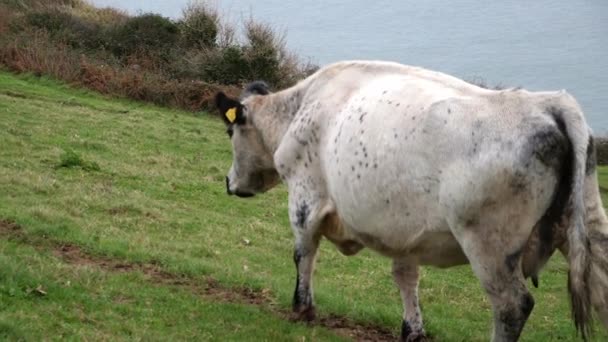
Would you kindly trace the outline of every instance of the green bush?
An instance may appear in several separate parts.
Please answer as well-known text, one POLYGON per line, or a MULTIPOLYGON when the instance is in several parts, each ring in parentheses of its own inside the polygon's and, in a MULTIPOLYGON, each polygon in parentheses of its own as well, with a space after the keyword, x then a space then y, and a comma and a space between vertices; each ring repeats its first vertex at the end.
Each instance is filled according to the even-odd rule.
POLYGON ((93 49, 97 49, 105 47, 107 43, 105 39, 103 30, 98 24, 88 21, 83 20, 69 13, 56 9, 50 10, 31 12, 26 15, 26 22, 29 26, 47 31, 53 39, 61 41, 75 48, 93 49))
POLYGON ((123 58, 138 53, 158 57, 162 59, 167 60, 175 47, 180 37, 179 27, 169 19, 155 14, 143 14, 138 16, 130 18, 122 25, 113 30, 110 34, 111 38, 109 42, 111 51, 118 57, 123 58))
POLYGON ((240 85, 255 80, 264 80, 276 89, 288 87, 307 75, 314 67, 303 63, 286 49, 283 36, 270 26, 256 22, 252 19, 245 21, 242 39, 237 38, 238 27, 223 20, 215 9, 203 2, 195 3, 184 10, 182 19, 176 22, 155 14, 132 16, 114 9, 99 9, 80 0, 0 0, 0 66, 19 72, 31 72, 42 75, 50 75, 107 94, 112 94, 195 111, 213 106, 213 95, 219 88, 237 95, 240 85))
POLYGON ((201 68, 201 76, 212 81, 212 82, 222 84, 238 84, 243 82, 248 79, 249 70, 248 66, 248 62, 245 58, 242 48, 238 46, 230 46, 209 55, 206 61, 202 61, 201 68))
POLYGON ((0 0, 0 4, 2 4, 12 8, 15 10, 31 10, 43 8, 60 7, 76 7, 84 5, 82 0, 0 0))
POLYGON ((66 25, 66 22, 71 20, 71 15, 67 13, 57 10, 49 10, 51 11, 31 12, 26 15, 26 23, 34 27, 45 29, 49 32, 52 33, 65 29, 66 25))
POLYGON ((216 42, 218 34, 218 23, 219 17, 216 11, 213 10, 201 3, 196 4, 190 4, 183 12, 183 19, 178 22, 180 29, 183 43, 186 48, 193 48, 197 49, 208 48, 216 46, 216 42))

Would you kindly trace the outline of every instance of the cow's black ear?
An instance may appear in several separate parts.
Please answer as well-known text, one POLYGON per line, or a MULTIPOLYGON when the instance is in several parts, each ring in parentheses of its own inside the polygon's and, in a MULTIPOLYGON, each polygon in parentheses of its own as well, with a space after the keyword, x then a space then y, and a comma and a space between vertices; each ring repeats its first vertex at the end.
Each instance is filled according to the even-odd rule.
POLYGON ((268 85, 263 81, 255 81, 246 85, 239 98, 241 101, 244 100, 250 96, 255 95, 266 95, 270 94, 270 89, 268 85))
POLYGON ((215 104, 219 111, 221 116, 227 125, 234 124, 240 124, 245 123, 245 117, 243 113, 243 108, 242 104, 238 101, 230 98, 222 92, 218 92, 215 97, 215 104))

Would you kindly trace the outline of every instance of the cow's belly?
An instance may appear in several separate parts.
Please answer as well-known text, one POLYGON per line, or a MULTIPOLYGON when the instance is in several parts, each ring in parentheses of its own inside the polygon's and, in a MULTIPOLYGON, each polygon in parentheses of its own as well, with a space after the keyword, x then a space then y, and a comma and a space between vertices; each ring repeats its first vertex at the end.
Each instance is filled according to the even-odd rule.
POLYGON ((380 183, 376 184, 376 190, 364 189, 353 182, 350 186, 351 191, 340 194, 332 194, 336 210, 344 227, 345 235, 353 238, 359 243, 384 255, 391 257, 414 257, 422 264, 447 267, 468 262, 442 214, 438 202, 434 198, 435 189, 431 188, 430 193, 422 194, 416 191, 406 190, 390 192, 380 183))
POLYGON ((415 258, 419 264, 441 267, 449 267, 468 263, 467 259, 457 241, 448 229, 431 229, 421 226, 407 226, 407 220, 402 220, 399 225, 385 226, 371 224, 365 225, 362 221, 354 222, 350 219, 344 220, 340 217, 339 229, 334 229, 324 234, 346 255, 352 255, 359 251, 362 245, 383 255, 394 258, 415 258), (356 247, 353 251, 352 247, 356 247))

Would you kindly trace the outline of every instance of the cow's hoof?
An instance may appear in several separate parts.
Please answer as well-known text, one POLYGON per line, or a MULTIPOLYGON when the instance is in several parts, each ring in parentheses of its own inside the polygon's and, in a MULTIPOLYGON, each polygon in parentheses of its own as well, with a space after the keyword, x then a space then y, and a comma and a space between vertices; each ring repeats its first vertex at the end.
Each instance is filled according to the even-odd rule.
POLYGON ((316 312, 314 306, 308 306, 310 307, 306 307, 295 309, 291 316, 291 320, 294 321, 299 321, 310 322, 315 320, 316 316, 316 312))
POLYGON ((423 331, 422 333, 410 333, 405 340, 405 342, 423 342, 427 341, 427 338, 423 331))
POLYGON ((401 335, 399 340, 402 342, 422 342, 427 341, 427 338, 425 334, 424 330, 414 332, 408 322, 404 320, 402 323, 401 335))

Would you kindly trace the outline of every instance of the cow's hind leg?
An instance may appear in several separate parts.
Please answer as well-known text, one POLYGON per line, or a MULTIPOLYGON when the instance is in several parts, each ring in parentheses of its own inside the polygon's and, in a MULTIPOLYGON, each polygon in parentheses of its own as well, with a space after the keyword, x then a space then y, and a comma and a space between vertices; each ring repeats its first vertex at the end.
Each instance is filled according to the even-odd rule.
POLYGON ((494 317, 493 342, 517 341, 534 305, 534 301, 526 286, 521 267, 521 254, 527 235, 521 235, 521 231, 505 229, 494 230, 490 233, 487 229, 478 226, 463 228, 464 233, 459 234, 459 240, 464 251, 467 256, 476 275, 479 279, 492 304, 494 317))
POLYGON ((425 339, 425 333, 423 327, 422 317, 419 304, 418 297, 419 265, 415 262, 406 260, 396 259, 393 262, 392 272, 394 280, 399 287, 404 309, 400 341, 421 341, 425 339))

